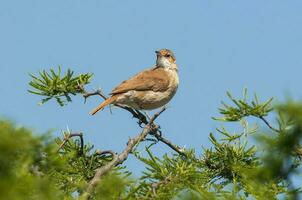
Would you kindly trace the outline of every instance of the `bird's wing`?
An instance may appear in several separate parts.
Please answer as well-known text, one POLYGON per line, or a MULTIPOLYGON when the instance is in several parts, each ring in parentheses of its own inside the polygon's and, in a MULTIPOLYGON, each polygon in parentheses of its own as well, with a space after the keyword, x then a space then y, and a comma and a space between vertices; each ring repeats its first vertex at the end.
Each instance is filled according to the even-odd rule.
POLYGON ((144 91, 150 90, 155 92, 160 91, 164 91, 168 89, 169 85, 169 77, 168 73, 164 69, 154 67, 156 68, 149 69, 137 74, 128 80, 122 82, 122 83, 112 90, 111 95, 115 95, 117 94, 124 93, 131 90, 144 91))

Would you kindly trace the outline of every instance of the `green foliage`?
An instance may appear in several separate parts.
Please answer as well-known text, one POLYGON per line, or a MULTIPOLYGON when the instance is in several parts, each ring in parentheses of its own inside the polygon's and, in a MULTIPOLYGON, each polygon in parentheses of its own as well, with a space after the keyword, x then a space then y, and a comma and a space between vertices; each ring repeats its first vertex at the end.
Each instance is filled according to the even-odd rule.
POLYGON ((238 100, 233 97, 230 92, 227 92, 227 95, 230 100, 236 105, 234 106, 229 105, 222 101, 223 108, 219 108, 220 113, 224 116, 223 117, 217 118, 212 118, 216 120, 227 121, 238 121, 247 116, 263 117, 267 116, 269 112, 273 110, 271 106, 271 101, 272 103, 273 98, 268 99, 266 102, 260 103, 258 98, 256 94, 254 95, 254 99, 249 103, 247 100, 247 91, 245 88, 243 98, 238 100))
MULTIPOLYGON (((282 198, 291 199, 299 199, 300 189, 293 186, 292 179, 293 175, 301 173, 300 169, 301 161, 300 157, 301 153, 297 156, 300 150, 299 142, 302 136, 302 122, 301 118, 302 114, 302 104, 291 102, 277 106, 272 111, 271 100, 261 103, 260 102, 248 104, 246 97, 244 101, 246 105, 241 108, 228 106, 228 109, 233 111, 235 115, 240 116, 236 120, 241 124, 244 117, 254 116, 259 118, 263 122, 267 122, 263 117, 274 111, 278 114, 278 119, 281 129, 276 129, 269 125, 269 127, 275 133, 262 133, 262 131, 253 128, 251 129, 244 123, 243 131, 236 133, 231 133, 225 128, 217 129, 216 137, 211 133, 209 137, 213 147, 206 149, 205 147, 201 156, 196 155, 195 150, 186 150, 187 158, 177 155, 170 156, 166 154, 161 158, 154 155, 149 147, 145 149, 149 157, 141 157, 139 153, 135 151, 135 156, 146 165, 146 170, 140 178, 138 183, 131 189, 128 198, 133 199, 233 199, 278 199, 282 198), (261 140, 256 144, 249 144, 251 133, 261 140)), ((230 119, 227 111, 222 118, 226 121, 234 121, 235 118, 230 119)), ((240 102, 232 98, 236 103, 240 102)))
MULTIPOLYGON (((7 199, 48 199, 63 199, 63 195, 57 188, 53 186, 50 178, 42 175, 44 174, 39 169, 38 164, 42 161, 45 154, 50 153, 53 149, 53 144, 49 144, 47 138, 43 136, 41 137, 33 137, 30 130, 23 128, 19 128, 15 127, 10 123, 6 121, 0 121, 0 192, 1 196, 7 199)), ((48 162, 43 163, 44 167, 49 166, 48 162)), ((52 166, 56 165, 54 162, 52 166)))
MULTIPOLYGON (((94 150, 93 152, 93 146, 88 144, 83 146, 83 153, 82 150, 81 143, 79 139, 74 140, 70 139, 68 141, 58 153, 63 162, 69 163, 63 166, 65 167, 60 169, 56 168, 50 169, 48 171, 58 184, 59 188, 67 194, 71 194, 75 192, 81 193, 86 183, 93 178, 96 169, 106 164, 112 159, 112 155, 99 155, 98 151, 94 150)), ((57 137, 56 142, 59 146, 63 141, 58 138, 57 137)), ((69 134, 68 132, 64 134, 69 134)))
POLYGON ((219 141, 210 133, 210 140, 214 147, 209 149, 204 149, 203 160, 204 165, 207 172, 212 178, 212 182, 214 182, 222 180, 221 185, 226 185, 236 180, 238 181, 241 177, 241 168, 247 169, 254 168, 259 164, 258 159, 256 155, 256 150, 255 146, 247 147, 247 140, 243 143, 237 141, 242 137, 242 135, 238 136, 235 140, 227 141, 223 140, 219 141))
POLYGON ((97 200, 108 200, 125 199, 127 195, 127 191, 129 187, 130 187, 132 183, 130 179, 128 179, 129 174, 125 172, 123 173, 117 172, 119 171, 114 171, 114 172, 104 176, 102 182, 97 186, 96 191, 93 197, 97 200))
MULTIPOLYGON (((92 145, 84 145, 82 153, 81 143, 79 139, 70 139, 62 148, 58 153, 58 145, 47 135, 33 136, 30 130, 25 128, 17 127, 11 123, 6 121, 0 121, 0 194, 8 199, 38 199, 72 199, 82 192, 87 183, 94 175, 95 169, 109 162, 113 156, 106 154, 102 154, 98 151, 94 150, 92 145)), ((128 178, 129 174, 118 167, 111 174, 107 175, 107 180, 112 180, 112 184, 119 186, 128 183, 128 178), (118 173, 117 171, 123 171, 123 174, 118 173)), ((116 191, 109 187, 101 187, 100 192, 110 197, 116 195, 116 191)), ((56 141, 60 145, 63 141, 57 138, 56 141)))
MULTIPOLYGON (((210 148, 203 148, 201 155, 196 149, 184 149, 186 156, 175 154, 166 154, 160 157, 152 152, 154 142, 147 146, 143 152, 147 153, 147 157, 136 149, 132 153, 138 161, 143 163, 146 167, 141 176, 135 179, 124 167, 116 167, 104 177, 92 195, 91 199, 134 199, 159 199, 165 200, 200 199, 219 200, 240 199, 244 200, 251 199, 263 200, 272 199, 291 199, 295 200, 300 198, 301 188, 293 184, 293 177, 301 176, 301 163, 302 149, 299 144, 302 137, 302 104, 292 101, 272 107, 272 98, 261 103, 256 95, 250 100, 245 89, 242 99, 236 99, 228 91, 227 96, 234 105, 230 105, 222 102, 223 107, 218 109, 222 116, 213 119, 222 121, 223 123, 236 122, 242 126, 242 130, 231 132, 223 126, 214 133, 209 133, 209 139, 212 144, 210 148), (250 116, 258 118, 260 123, 264 123, 271 131, 255 128, 249 128, 248 121, 250 116), (272 124, 264 118, 269 115, 275 116, 278 124, 272 124), (253 137, 257 139, 251 143, 253 137)), ((92 145, 82 143, 80 139, 70 138, 58 153, 55 149, 64 141, 56 139, 57 145, 54 149, 54 143, 45 137, 32 136, 28 129, 18 129, 8 122, 2 122, 6 127, 0 126, 0 133, 5 130, 8 134, 0 134, 0 185, 0 190, 13 199, 21 199, 25 196, 34 199, 38 197, 46 199, 76 199, 83 191, 94 175, 96 169, 107 164, 112 158, 112 154, 103 154, 95 150, 92 145), (44 189, 40 189, 37 185, 42 185, 44 189), (19 142, 14 138, 20 138, 19 142)), ((44 72, 39 75, 48 79, 34 77, 30 84, 39 91, 31 93, 47 96, 47 98, 58 98, 65 97, 69 101, 65 94, 77 94, 83 92, 83 87, 78 87, 89 82, 91 75, 86 74, 85 78, 81 82, 79 77, 71 78, 73 73, 69 72, 61 79, 59 73, 50 75, 44 72), (71 86, 69 87, 59 87, 60 83, 71 86)), ((65 133, 64 138, 69 137, 71 133, 65 133)))
POLYGON ((83 74, 77 75, 79 76, 74 76, 74 72, 72 70, 68 69, 66 73, 61 77, 61 69, 59 65, 57 73, 52 68, 48 73, 45 69, 41 72, 39 72, 39 76, 31 74, 30 75, 32 79, 28 84, 35 90, 28 90, 30 93, 45 96, 40 103, 43 104, 51 99, 55 98, 57 102, 60 106, 64 106, 68 102, 72 101, 70 95, 75 95, 79 93, 84 93, 83 86, 90 82, 93 75, 89 73, 83 74))
POLYGON ((154 198, 163 199, 170 199, 176 194, 180 192, 184 189, 196 189, 196 187, 201 186, 208 182, 209 180, 206 174, 202 173, 201 165, 199 161, 195 156, 194 151, 186 151, 187 158, 178 155, 174 155, 171 157, 165 154, 161 159, 153 155, 153 154, 149 148, 146 148, 149 158, 143 158, 137 152, 135 155, 139 160, 146 164, 146 170, 140 178, 139 184, 130 192, 129 197, 136 199, 150 199, 154 198))
MULTIPOLYGON (((277 134, 278 135, 272 135, 268 134, 264 135, 258 135, 258 142, 264 146, 264 153, 262 157, 262 164, 256 171, 248 173, 247 180, 252 176, 256 176, 258 179, 254 179, 255 185, 261 183, 273 183, 270 188, 276 190, 271 196, 275 195, 276 191, 280 192, 280 191, 284 192, 292 199, 298 199, 298 196, 301 192, 301 188, 294 188, 292 181, 293 176, 299 176, 301 172, 301 150, 300 143, 302 136, 302 104, 295 102, 288 102, 287 104, 279 105, 275 108, 276 112, 282 115, 283 121, 281 128, 277 134)), ((263 193, 268 191, 262 191, 263 193)))

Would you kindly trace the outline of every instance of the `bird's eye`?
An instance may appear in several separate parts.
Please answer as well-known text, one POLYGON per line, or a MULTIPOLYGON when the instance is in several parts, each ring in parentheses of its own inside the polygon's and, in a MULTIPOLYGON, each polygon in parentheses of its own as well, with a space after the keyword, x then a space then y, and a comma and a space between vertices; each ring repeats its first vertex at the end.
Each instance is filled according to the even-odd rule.
POLYGON ((172 56, 168 54, 164 56, 168 58, 172 56))

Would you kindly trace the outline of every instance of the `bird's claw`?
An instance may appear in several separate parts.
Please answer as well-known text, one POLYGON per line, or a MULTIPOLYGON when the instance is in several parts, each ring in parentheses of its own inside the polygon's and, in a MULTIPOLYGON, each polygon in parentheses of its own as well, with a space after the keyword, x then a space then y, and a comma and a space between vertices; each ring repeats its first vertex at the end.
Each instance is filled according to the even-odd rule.
POLYGON ((143 128, 142 123, 143 125, 143 122, 140 118, 138 122, 137 122, 140 128, 143 128))

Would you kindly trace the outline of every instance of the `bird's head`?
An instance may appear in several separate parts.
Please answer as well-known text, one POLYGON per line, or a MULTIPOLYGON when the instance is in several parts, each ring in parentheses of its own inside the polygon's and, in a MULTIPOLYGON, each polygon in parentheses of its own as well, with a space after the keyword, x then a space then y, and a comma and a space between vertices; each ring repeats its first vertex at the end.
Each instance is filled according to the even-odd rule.
POLYGON ((176 64, 176 59, 173 52, 171 50, 167 49, 161 49, 154 52, 158 55, 157 56, 156 64, 158 67, 171 68, 175 68, 176 64))

